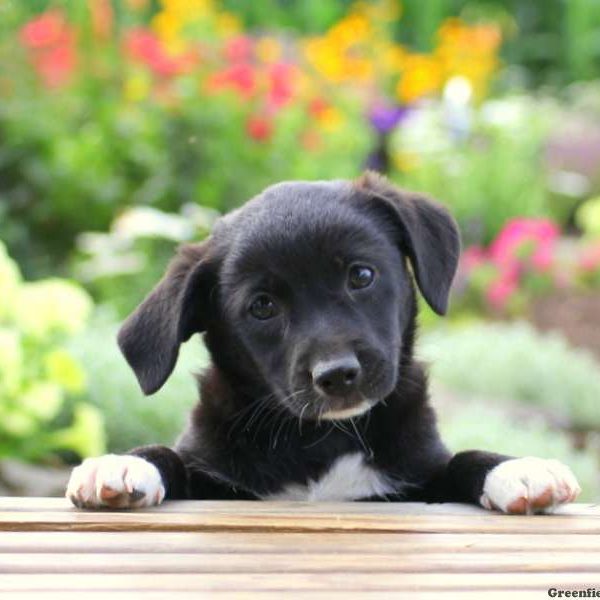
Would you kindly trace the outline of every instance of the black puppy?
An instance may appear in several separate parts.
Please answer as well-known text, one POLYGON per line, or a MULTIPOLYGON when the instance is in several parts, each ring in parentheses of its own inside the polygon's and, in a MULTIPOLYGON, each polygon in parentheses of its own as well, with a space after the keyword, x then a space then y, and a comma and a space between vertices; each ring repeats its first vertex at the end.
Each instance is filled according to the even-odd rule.
POLYGON ((124 456, 111 455, 87 460, 73 471, 66 495, 79 507, 138 507, 158 504, 165 498, 244 499, 461 501, 515 513, 540 512, 575 499, 580 489, 570 470, 556 461, 531 458, 516 459, 475 450, 451 455, 438 436, 434 414, 428 402, 426 375, 413 356, 417 306, 413 278, 429 306, 444 315, 459 255, 459 238, 454 221, 444 208, 418 195, 396 189, 382 177, 368 173, 355 182, 285 182, 273 186, 218 222, 211 237, 202 243, 183 247, 160 283, 123 325, 118 343, 147 395, 159 390, 173 370, 180 345, 196 332, 202 332, 214 364, 200 377, 201 400, 174 449, 159 446, 141 447, 124 456))

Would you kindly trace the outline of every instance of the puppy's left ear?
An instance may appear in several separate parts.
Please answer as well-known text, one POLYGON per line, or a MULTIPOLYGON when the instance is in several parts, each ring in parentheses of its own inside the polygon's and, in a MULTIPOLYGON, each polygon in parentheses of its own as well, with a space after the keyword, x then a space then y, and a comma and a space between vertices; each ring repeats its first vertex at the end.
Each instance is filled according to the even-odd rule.
POLYGON ((189 339, 193 333, 204 331, 210 295, 215 279, 214 271, 208 258, 209 240, 199 244, 191 244, 180 248, 163 278, 123 324, 118 335, 118 344, 127 361, 136 375, 143 392, 148 395, 160 389, 174 369, 181 344, 189 339))
POLYGON ((441 315, 446 314, 450 289, 457 268, 460 251, 460 238, 456 223, 448 211, 441 205, 419 194, 399 189, 394 186, 384 177, 373 172, 367 172, 357 182, 358 189, 367 194, 369 200, 385 210, 392 218, 397 227, 399 248, 409 257, 417 284, 423 296, 434 311, 441 315))

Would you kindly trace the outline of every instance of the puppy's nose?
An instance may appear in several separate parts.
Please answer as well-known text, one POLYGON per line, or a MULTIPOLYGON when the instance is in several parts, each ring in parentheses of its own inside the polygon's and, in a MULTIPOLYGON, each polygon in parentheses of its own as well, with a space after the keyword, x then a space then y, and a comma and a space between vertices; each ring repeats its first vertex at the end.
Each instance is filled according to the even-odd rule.
POLYGON ((360 381, 361 373, 361 368, 357 358, 353 355, 349 355, 344 357, 323 361, 319 361, 312 370, 312 376, 314 385, 323 393, 330 396, 339 396, 344 397, 348 395, 357 388, 360 381))

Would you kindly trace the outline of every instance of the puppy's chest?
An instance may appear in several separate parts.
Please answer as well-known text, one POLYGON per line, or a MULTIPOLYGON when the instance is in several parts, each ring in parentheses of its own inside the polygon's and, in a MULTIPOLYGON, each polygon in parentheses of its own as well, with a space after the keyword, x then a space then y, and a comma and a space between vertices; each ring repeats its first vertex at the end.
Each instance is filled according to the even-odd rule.
POLYGON ((385 495, 401 491, 402 483, 394 482, 381 471, 365 462, 365 458, 363 452, 353 452, 339 457, 331 464, 329 468, 316 479, 308 479, 305 484, 295 483, 285 484, 282 489, 274 493, 262 497, 266 500, 323 501, 347 501, 385 495))

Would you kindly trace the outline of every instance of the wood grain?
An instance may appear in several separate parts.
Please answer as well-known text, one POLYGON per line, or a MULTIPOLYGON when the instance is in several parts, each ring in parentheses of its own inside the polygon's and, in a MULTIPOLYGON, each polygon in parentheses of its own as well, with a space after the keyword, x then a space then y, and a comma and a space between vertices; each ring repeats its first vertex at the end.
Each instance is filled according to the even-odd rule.
POLYGON ((45 598, 100 597, 121 598, 197 598, 199 594, 217 598, 282 598, 380 598, 410 592, 412 598, 506 598, 508 593, 518 592, 520 597, 546 597, 547 588, 577 589, 600 586, 600 507, 596 505, 572 505, 551 516, 504 516, 470 506, 378 503, 348 503, 314 504, 279 502, 174 502, 142 511, 78 511, 62 499, 0 498, 0 597, 45 598))

